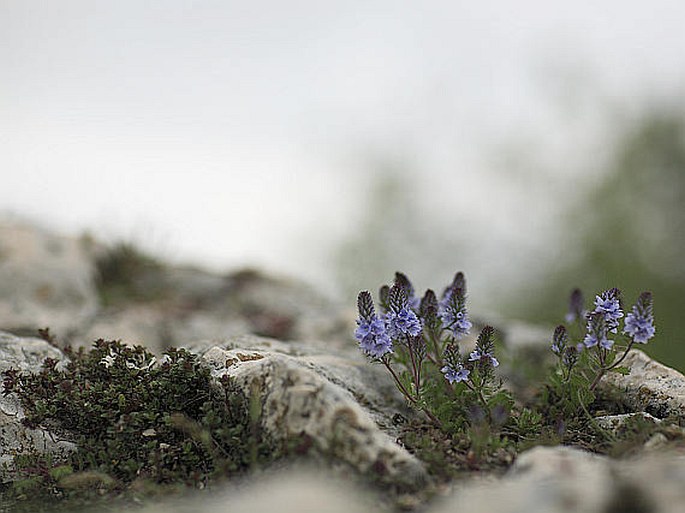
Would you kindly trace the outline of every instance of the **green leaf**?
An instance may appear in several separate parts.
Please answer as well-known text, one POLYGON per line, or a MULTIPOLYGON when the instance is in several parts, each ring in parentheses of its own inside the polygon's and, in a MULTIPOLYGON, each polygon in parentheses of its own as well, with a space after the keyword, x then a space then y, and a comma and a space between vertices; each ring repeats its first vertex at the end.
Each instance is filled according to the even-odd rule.
POLYGON ((625 376, 626 375, 630 374, 630 368, 625 366, 619 366, 609 370, 612 372, 617 373, 625 376))
POLYGON ((49 472, 49 474, 52 479, 58 482, 65 477, 69 475, 73 474, 73 468, 69 465, 63 465, 52 468, 49 472))

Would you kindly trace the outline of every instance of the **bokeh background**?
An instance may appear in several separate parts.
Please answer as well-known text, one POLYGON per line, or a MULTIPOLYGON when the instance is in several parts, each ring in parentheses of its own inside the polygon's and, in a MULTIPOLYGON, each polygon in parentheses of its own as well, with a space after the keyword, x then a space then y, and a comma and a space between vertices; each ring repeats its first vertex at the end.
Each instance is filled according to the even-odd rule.
POLYGON ((225 270, 246 265, 301 278, 327 294, 351 303, 359 288, 375 289, 400 269, 409 274, 419 288, 444 286, 458 269, 467 272, 474 314, 524 319, 551 325, 563 316, 570 288, 581 286, 588 296, 606 287, 619 286, 630 304, 644 288, 655 292, 658 338, 647 349, 669 364, 685 370, 685 341, 679 331, 685 286, 684 239, 685 209, 685 3, 675 0, 408 2, 393 0, 338 1, 122 0, 0 0, 0 209, 7 216, 19 216, 66 233, 88 232, 105 241, 127 240, 162 258, 225 270))

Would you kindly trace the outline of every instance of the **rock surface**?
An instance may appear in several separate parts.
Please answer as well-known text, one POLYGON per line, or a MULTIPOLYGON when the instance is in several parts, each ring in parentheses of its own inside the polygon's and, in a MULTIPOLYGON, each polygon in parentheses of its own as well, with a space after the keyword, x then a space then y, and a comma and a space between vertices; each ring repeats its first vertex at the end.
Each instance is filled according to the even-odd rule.
POLYGON ((253 337, 243 337, 219 346, 214 346, 204 352, 203 358, 211 367, 216 378, 227 375, 233 378, 248 396, 257 393, 261 404, 262 426, 273 439, 283 442, 294 440, 307 445, 319 453, 348 464, 362 474, 369 474, 372 479, 396 485, 407 490, 421 488, 427 482, 427 475, 422 463, 393 441, 379 426, 390 428, 392 414, 397 411, 390 405, 400 402, 392 384, 385 374, 372 375, 366 372, 367 363, 329 354, 292 356, 283 351, 283 344, 253 337), (270 344, 273 350, 248 349, 270 344))
MULTIPOLYGON (((428 505, 412 493, 430 481, 423 464, 396 442, 400 432, 394 417, 412 415, 384 369, 368 363, 360 354, 351 336, 354 319, 352 312, 320 296, 303 284, 246 270, 223 276, 192 268, 156 265, 154 271, 163 281, 163 294, 146 299, 108 304, 94 277, 97 254, 80 240, 59 237, 27 225, 0 223, 0 327, 21 335, 49 325, 61 340, 89 346, 97 338, 118 339, 160 350, 169 345, 184 346, 200 353, 217 378, 228 374, 261 405, 261 423, 272 439, 285 443, 296 440, 326 471, 281 469, 252 482, 228 484, 224 493, 149 509, 153 511, 267 512, 280 511, 325 511, 350 513, 393 509, 399 504, 431 513, 487 511, 496 513, 617 512, 645 513, 682 511, 685 503, 685 459, 662 432, 651 437, 641 457, 616 461, 567 447, 538 447, 520 455, 506 475, 459 482, 438 491, 445 496, 428 505), (389 498, 389 489, 408 493, 404 502, 389 498), (332 468, 336 481, 320 477, 332 468)), ((673 417, 685 421, 685 376, 633 350, 624 362, 632 371, 627 377, 612 373, 603 378, 601 386, 618 388, 624 403, 647 419, 673 417)), ((64 455, 74 447, 43 430, 30 430, 21 425, 22 410, 15 396, 0 396, 0 464, 9 465, 0 471, 1 481, 13 480, 12 456, 32 450, 64 455)), ((63 358, 62 353, 46 341, 0 333, 0 371, 11 367, 37 372, 44 357, 63 358)), ((548 346, 551 332, 527 325, 504 322, 498 325, 509 348, 524 353, 548 346)), ((609 429, 619 429, 629 416, 609 416, 597 420, 609 429)), ((545 356, 539 352, 538 368, 545 364, 545 356)))
POLYGON ((550 448, 546 447, 538 447, 520 455, 513 467, 503 478, 484 482, 467 482, 459 486, 452 497, 445 500, 443 505, 436 507, 436 513, 481 511, 495 513, 514 513, 601 512, 606 500, 606 492, 611 486, 611 479, 607 460, 580 450, 563 447, 550 448))
MULTIPOLYGON (((0 463, 0 482, 11 481, 15 476, 15 469, 13 465, 13 460, 16 455, 29 453, 35 451, 42 453, 49 453, 59 458, 74 450, 74 446, 70 442, 58 440, 53 434, 41 429, 29 429, 22 425, 21 420, 24 416, 21 406, 17 397, 13 394, 8 395, 0 394, 0 463)), ((44 359, 49 357, 58 360, 64 359, 60 351, 43 340, 32 338, 20 338, 4 332, 0 332, 0 383, 2 372, 10 368, 34 372, 39 370, 44 359)))
POLYGON ((679 419, 685 419, 685 375, 652 359, 640 350, 632 349, 622 364, 630 368, 630 373, 624 376, 619 374, 611 373, 603 377, 602 384, 614 386, 621 392, 622 400, 630 407, 637 411, 644 411, 658 418, 673 416, 679 419))
POLYGON ((622 461, 614 461, 575 449, 564 447, 538 447, 520 455, 510 471, 500 479, 477 483, 465 483, 458 488, 455 494, 430 511, 437 513, 467 512, 486 511, 492 513, 578 513, 585 512, 608 513, 630 512, 635 513, 651 513, 655 512, 672 513, 681 512, 685 503, 685 456, 651 456, 622 461))
POLYGON ((96 290, 93 281, 94 263, 83 241, 54 235, 25 224, 0 222, 0 329, 13 332, 34 333, 40 328, 50 327, 61 334, 68 335, 81 326, 96 313, 98 303, 96 290))
POLYGON ((144 509, 142 513, 194 513, 198 511, 209 513, 359 513, 392 511, 389 505, 385 505, 367 491, 320 472, 287 469, 258 479, 242 487, 233 487, 229 485, 226 490, 209 499, 205 497, 184 500, 179 504, 165 504, 144 509))
POLYGON ((102 309, 86 326, 70 340, 77 345, 88 346, 97 338, 120 339, 131 344, 142 344, 159 353, 164 347, 185 345, 201 340, 220 340, 246 333, 253 333, 285 340, 326 340, 329 345, 340 347, 349 343, 347 320, 338 313, 342 310, 331 301, 318 295, 308 286, 286 279, 268 277, 253 271, 241 271, 222 277, 191 268, 169 268, 164 270, 170 292, 159 300, 142 303, 122 304, 102 309))

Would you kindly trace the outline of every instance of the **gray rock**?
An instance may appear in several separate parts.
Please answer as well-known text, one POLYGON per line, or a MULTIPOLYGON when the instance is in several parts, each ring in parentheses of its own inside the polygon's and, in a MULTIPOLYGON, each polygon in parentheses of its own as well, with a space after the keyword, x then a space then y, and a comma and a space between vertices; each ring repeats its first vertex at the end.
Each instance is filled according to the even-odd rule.
POLYGON ((318 471, 295 469, 287 469, 258 478, 242 486, 229 486, 210 497, 196 495, 179 503, 166 503, 142 509, 142 513, 193 513, 199 511, 211 513, 359 513, 392 511, 388 504, 384 505, 375 500, 364 490, 318 471))
POLYGON ((636 412, 634 413, 611 415, 606 415, 595 417, 595 420, 600 427, 615 432, 617 432, 631 421, 637 421, 641 420, 647 423, 659 424, 663 421, 645 412, 636 412))
POLYGON ((251 326, 244 318, 229 314, 223 316, 202 310, 188 312, 179 310, 168 305, 150 304, 138 304, 104 310, 98 314, 88 326, 70 340, 71 344, 77 347, 90 347, 94 341, 101 338, 107 340, 119 340, 131 345, 141 345, 158 354, 168 347, 186 345, 192 341, 207 339, 220 341, 228 337, 251 332, 251 326))
POLYGON ((669 442, 668 438, 662 433, 656 433, 647 440, 644 444, 643 449, 646 451, 657 451, 663 449, 667 447, 669 442))
POLYGON ((511 470, 503 478, 476 482, 471 481, 460 485, 452 496, 434 509, 435 513, 461 512, 522 513, 593 512, 602 512, 607 500, 607 492, 610 488, 612 481, 607 460, 583 451, 566 447, 537 447, 520 455, 511 470))
POLYGON ((143 303, 123 303, 103 310, 70 341, 75 345, 88 347, 97 338, 120 339, 131 344, 141 344, 158 352, 169 346, 187 345, 202 340, 220 341, 240 334, 251 333, 274 337, 283 340, 326 340, 327 346, 340 347, 349 344, 352 323, 340 314, 340 308, 305 285, 289 280, 268 277, 254 271, 242 271, 223 277, 192 268, 164 267, 165 286, 170 294, 155 301, 143 303))
POLYGON ((604 376, 600 384, 605 387, 613 387, 620 392, 622 401, 636 411, 644 411, 658 418, 673 416, 679 419, 685 419, 685 375, 652 359, 642 351, 633 349, 629 353, 623 364, 630 369, 630 373, 624 376, 616 373, 610 373, 604 376))
POLYGON ((398 485, 406 489, 417 489, 424 485, 427 478, 423 465, 380 429, 374 418, 389 425, 388 397, 381 397, 383 390, 390 395, 390 404, 397 399, 388 377, 383 374, 370 378, 365 374, 369 364, 362 360, 354 361, 333 355, 292 356, 278 351, 280 343, 276 341, 270 342, 276 351, 247 349, 246 346, 260 344, 259 339, 251 341, 243 339, 212 347, 204 351, 203 358, 211 367, 216 378, 228 374, 248 394, 258 393, 262 408, 262 427, 276 440, 306 439, 316 452, 348 464, 358 471, 381 481, 398 485), (369 379, 382 384, 378 387, 370 386, 369 379), (228 348, 236 344, 240 345, 240 349, 228 348))
MULTIPOLYGON (((240 317, 248 322, 252 333, 284 340, 326 340, 329 347, 346 345, 349 341, 351 325, 348 318, 341 314, 344 308, 322 295, 306 284, 289 279, 266 276, 256 271, 244 270, 232 274, 226 277, 226 285, 221 295, 208 302, 202 311, 216 315, 220 319, 229 316, 240 317)), ((207 338, 226 337, 220 333, 216 333, 209 336, 195 338, 207 338)))
POLYGON ((67 336, 93 315, 97 308, 97 295, 93 280, 93 262, 84 243, 77 239, 57 236, 29 225, 12 222, 0 222, 0 329, 17 333, 35 333, 38 328, 50 327, 58 335, 67 336))
MULTIPOLYGON (((8 482, 15 478, 16 469, 13 464, 14 457, 19 454, 26 454, 34 452, 52 454, 57 461, 75 449, 74 445, 67 441, 58 439, 54 434, 42 429, 29 429, 20 422, 25 416, 18 398, 15 394, 6 395, 0 394, 0 446, 2 450, 0 454, 0 482, 8 482)), ((64 356, 60 351, 43 340, 32 338, 20 338, 4 332, 0 332, 0 374, 11 367, 24 372, 37 372, 45 358, 49 357, 58 360, 64 360, 64 356)))
POLYGON ((685 456, 647 454, 628 460, 613 460, 568 447, 537 447, 520 455, 513 467, 502 478, 468 482, 460 485, 453 495, 429 511, 433 513, 484 511, 495 513, 573 513, 644 512, 676 513, 682 511, 685 503, 685 456))

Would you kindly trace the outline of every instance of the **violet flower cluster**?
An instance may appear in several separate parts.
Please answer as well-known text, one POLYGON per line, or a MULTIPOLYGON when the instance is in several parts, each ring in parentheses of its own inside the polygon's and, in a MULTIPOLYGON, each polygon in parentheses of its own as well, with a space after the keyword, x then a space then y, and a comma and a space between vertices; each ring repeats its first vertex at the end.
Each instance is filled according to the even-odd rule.
POLYGON ((579 359, 579 353, 591 350, 591 357, 584 359, 595 372, 595 378, 592 382, 591 389, 595 387, 605 373, 618 367, 635 343, 646 344, 655 334, 652 293, 643 291, 627 316, 622 307, 621 291, 616 287, 605 291, 595 297, 593 310, 587 312, 584 308, 582 294, 578 288, 572 292, 566 321, 584 324, 584 333, 580 342, 574 345, 569 343, 569 337, 566 327, 562 325, 557 327, 552 338, 551 349, 560 359, 568 374, 579 359), (625 320, 621 331, 621 320, 625 320))
POLYGON ((360 347, 364 353, 374 358, 379 359, 389 353, 393 353, 393 347, 391 339, 387 332, 385 320, 376 314, 371 294, 367 291, 359 293, 358 302, 359 317, 357 321, 357 327, 355 331, 355 337, 359 342, 360 347))
POLYGON ((643 292, 639 297, 631 312, 627 314, 624 326, 623 333, 629 336, 634 343, 646 344, 648 340, 654 337, 656 331, 654 325, 652 293, 648 292, 643 292))
POLYGON ((393 353, 396 344, 407 345, 409 340, 423 335, 426 330, 440 338, 446 333, 452 340, 460 340, 469 334, 472 327, 466 307, 466 283, 463 273, 457 273, 451 285, 445 289, 439 302, 432 290, 428 289, 421 300, 415 296, 413 286, 405 275, 398 272, 392 287, 385 286, 381 288, 380 295, 381 314, 377 314, 370 291, 360 291, 357 303, 359 314, 355 336, 362 351, 373 359, 379 360, 393 353))
POLYGON ((479 336, 475 349, 466 355, 461 356, 457 343, 469 334, 473 326, 469 318, 466 303, 466 281, 463 273, 459 272, 455 276, 451 284, 444 289, 440 301, 430 288, 421 299, 415 296, 414 288, 408 278, 402 273, 396 273, 393 286, 383 286, 379 292, 379 313, 377 313, 370 291, 363 291, 359 294, 357 303, 359 314, 355 336, 363 353, 371 359, 384 365, 392 375, 399 389, 411 404, 418 407, 423 403, 422 393, 427 380, 437 374, 426 372, 427 366, 433 366, 443 378, 444 386, 456 387, 460 382, 483 398, 483 390, 488 386, 494 370, 500 363, 494 355, 493 328, 485 327, 479 336), (400 364, 405 370, 397 370, 392 364, 400 364))

